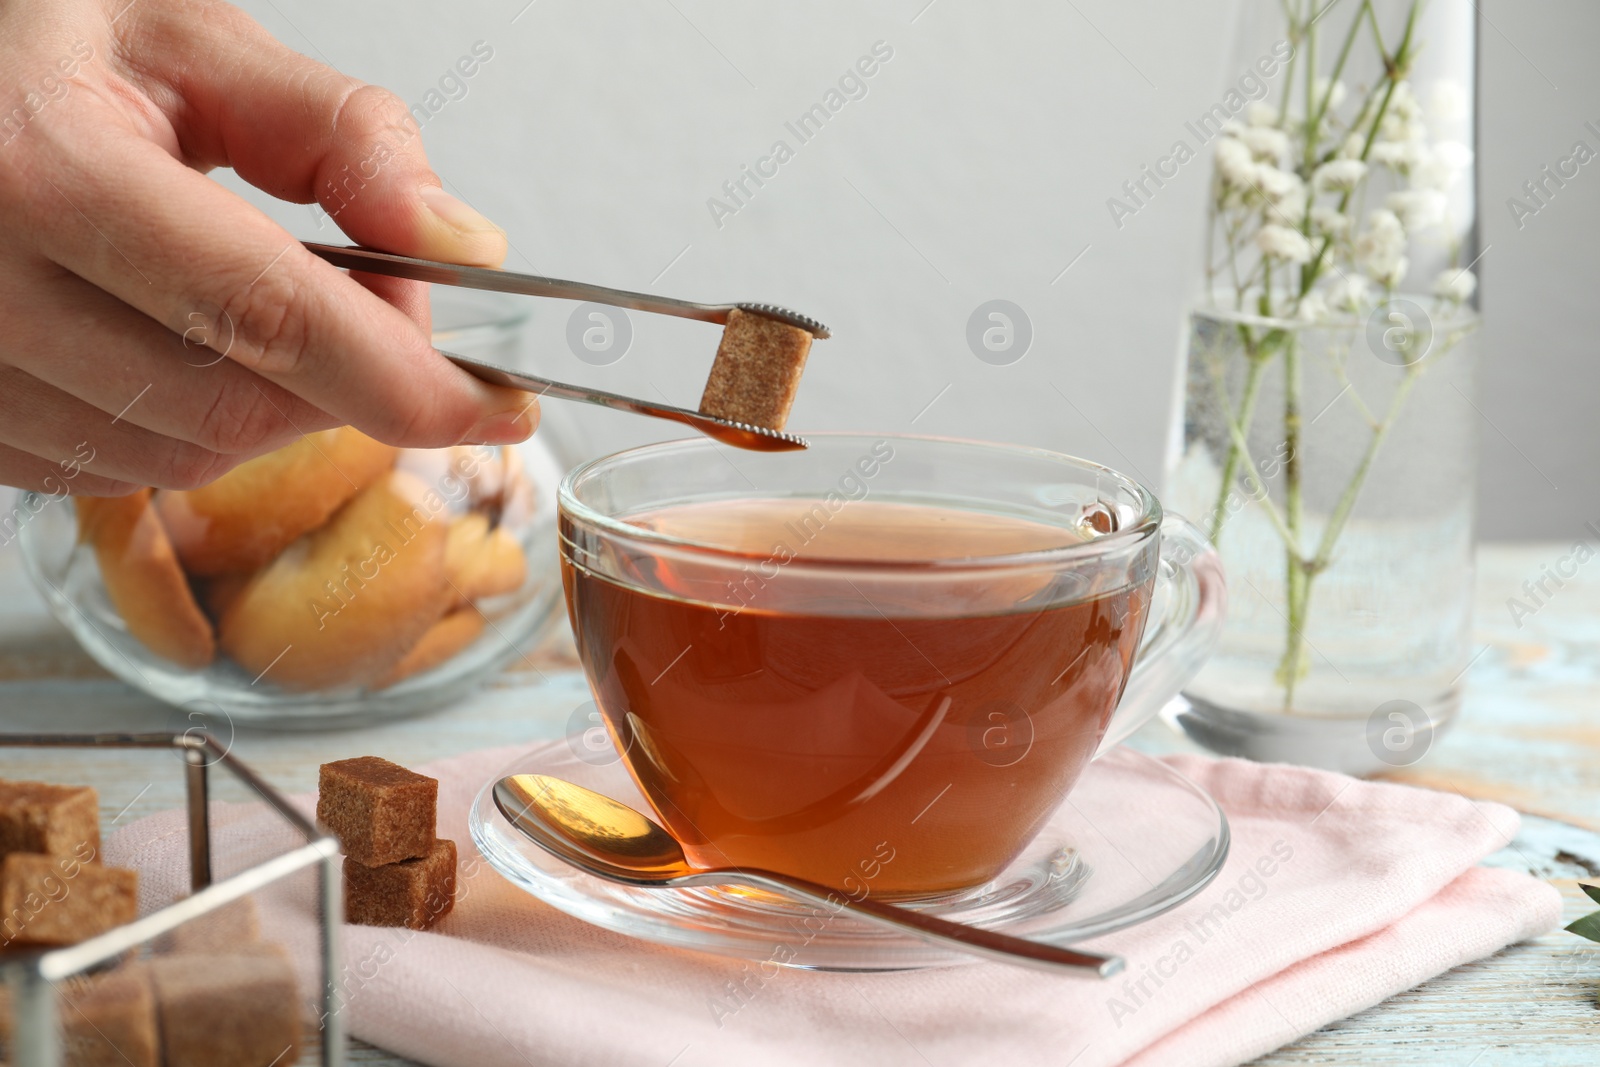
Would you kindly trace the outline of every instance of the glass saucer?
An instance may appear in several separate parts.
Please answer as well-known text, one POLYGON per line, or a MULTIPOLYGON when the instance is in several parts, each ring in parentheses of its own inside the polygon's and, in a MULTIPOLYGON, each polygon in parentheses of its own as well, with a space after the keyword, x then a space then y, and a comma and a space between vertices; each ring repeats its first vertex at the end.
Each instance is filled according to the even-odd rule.
MULTIPOLYGON (((1091 764, 1050 822, 1017 860, 993 881, 953 896, 908 903, 948 919, 1055 944, 1074 943, 1139 923, 1170 909, 1204 888, 1222 867, 1230 845, 1226 816, 1206 792, 1156 759, 1119 747, 1091 764)), ((470 834, 486 861, 508 880, 553 907, 595 925, 644 940, 744 959, 814 969, 860 971, 916 969, 974 962, 974 958, 842 914, 832 915, 761 892, 730 887, 646 889, 618 885, 581 872, 524 838, 498 812, 489 793, 495 780, 516 773, 546 774, 575 782, 646 812, 650 810, 619 760, 604 761, 557 741, 523 754, 496 774, 479 792, 470 815, 470 834)))

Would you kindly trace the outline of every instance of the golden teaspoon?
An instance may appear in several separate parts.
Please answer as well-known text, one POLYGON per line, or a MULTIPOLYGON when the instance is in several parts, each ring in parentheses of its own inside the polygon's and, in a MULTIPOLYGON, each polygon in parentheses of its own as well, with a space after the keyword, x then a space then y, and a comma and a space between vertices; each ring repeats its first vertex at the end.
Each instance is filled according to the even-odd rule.
POLYGON ((1066 968, 1089 971, 1103 978, 1118 974, 1125 966, 1121 957, 1096 955, 1032 941, 954 922, 866 897, 854 899, 820 884, 774 872, 742 868, 701 868, 690 865, 678 841, 654 821, 632 808, 573 783, 543 775, 522 774, 501 778, 492 789, 496 807, 518 831, 553 855, 587 873, 614 882, 644 888, 675 888, 702 885, 739 885, 766 890, 853 914, 941 945, 993 960, 1051 970, 1066 968))

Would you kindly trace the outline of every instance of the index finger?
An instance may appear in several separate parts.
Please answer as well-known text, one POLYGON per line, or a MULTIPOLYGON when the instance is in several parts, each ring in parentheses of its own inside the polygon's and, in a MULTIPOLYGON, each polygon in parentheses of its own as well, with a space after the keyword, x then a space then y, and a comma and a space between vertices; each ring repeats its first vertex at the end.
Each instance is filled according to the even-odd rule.
POLYGON ((286 231, 222 186, 183 165, 151 142, 117 133, 104 133, 83 149, 81 140, 62 145, 49 170, 56 176, 38 195, 65 201, 56 212, 37 211, 33 236, 44 255, 178 332, 194 329, 195 314, 211 324, 203 340, 220 353, 377 438, 393 444, 434 447, 470 440, 498 444, 525 438, 534 427, 529 394, 477 381, 439 356, 415 322, 341 272, 314 256, 286 231))

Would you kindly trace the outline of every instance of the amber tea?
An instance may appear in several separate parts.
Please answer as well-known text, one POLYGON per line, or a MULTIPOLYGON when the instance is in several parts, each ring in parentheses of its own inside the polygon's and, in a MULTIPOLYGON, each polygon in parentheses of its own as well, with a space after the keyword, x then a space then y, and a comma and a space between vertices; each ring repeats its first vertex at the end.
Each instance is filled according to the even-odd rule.
POLYGON ((1061 549, 1082 540, 1076 529, 1021 516, 930 504, 862 499, 831 510, 813 498, 756 497, 671 504, 623 516, 635 528, 669 536, 690 550, 611 558, 605 575, 563 557, 564 579, 578 647, 608 729, 644 796, 696 863, 769 868, 849 890, 868 883, 875 896, 932 896, 982 884, 1005 867, 1050 816, 1095 753, 1126 683, 1145 622, 1151 580, 1132 577, 1101 587, 1064 567, 1018 565, 975 577, 969 563, 1061 549), (694 545, 714 546, 723 558, 717 569, 696 562, 694 545))

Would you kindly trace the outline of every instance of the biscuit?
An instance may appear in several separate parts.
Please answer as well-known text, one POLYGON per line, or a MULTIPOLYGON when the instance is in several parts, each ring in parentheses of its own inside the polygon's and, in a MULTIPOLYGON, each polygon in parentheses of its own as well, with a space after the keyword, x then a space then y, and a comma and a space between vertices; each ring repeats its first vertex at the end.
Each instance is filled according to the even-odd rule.
POLYGON ((238 572, 205 579, 199 579, 191 583, 198 600, 208 617, 216 623, 225 615, 228 608, 254 577, 254 572, 238 572))
POLYGON ((490 526, 489 518, 482 513, 474 512, 453 521, 448 530, 445 557, 446 572, 452 590, 463 603, 514 592, 521 587, 527 577, 527 560, 520 544, 504 525, 490 526))
POLYGON ((197 669, 210 664, 216 650, 212 627, 197 605, 167 534, 151 502, 151 490, 144 489, 128 496, 109 498, 80 498, 75 501, 80 540, 92 545, 108 596, 130 633, 156 655, 186 668, 197 669))
POLYGON ((448 602, 444 560, 447 525, 437 513, 443 502, 414 476, 394 470, 360 493, 326 525, 293 543, 245 586, 228 606, 219 628, 219 646, 252 676, 262 676, 286 690, 313 690, 368 683, 387 674, 440 616, 448 602))
POLYGON ((483 631, 485 624, 483 616, 476 608, 466 607, 448 613, 431 627, 386 676, 372 686, 376 689, 391 686, 408 677, 430 670, 443 663, 474 642, 483 631))
POLYGON ((194 578, 262 568, 298 537, 322 525, 341 506, 392 468, 398 451, 348 426, 312 433, 283 448, 243 463, 208 485, 192 491, 164 490, 156 494, 156 505, 186 572, 194 578))
POLYGON ((807 331, 774 319, 736 309, 730 312, 699 408, 700 413, 780 431, 785 425, 814 336, 807 331))

